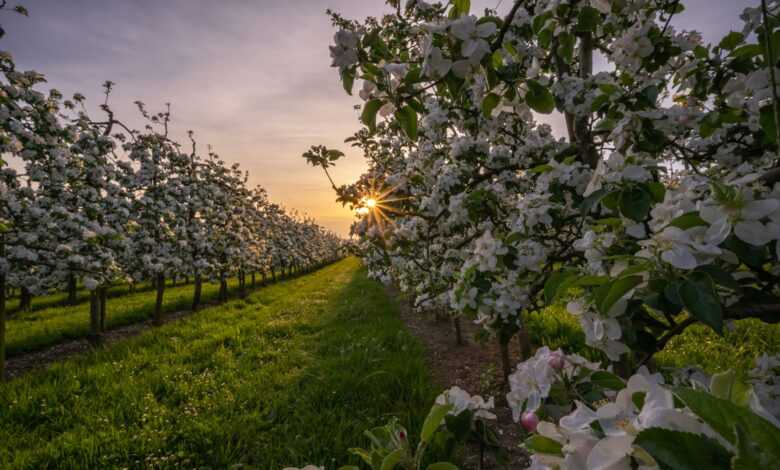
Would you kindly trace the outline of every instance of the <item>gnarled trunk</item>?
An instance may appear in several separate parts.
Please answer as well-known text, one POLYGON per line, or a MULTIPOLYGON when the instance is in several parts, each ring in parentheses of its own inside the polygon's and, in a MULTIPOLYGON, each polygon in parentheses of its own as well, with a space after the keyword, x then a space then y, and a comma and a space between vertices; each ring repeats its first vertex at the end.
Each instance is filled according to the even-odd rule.
POLYGON ((459 347, 460 346, 464 345, 464 340, 462 334, 461 321, 460 316, 457 316, 453 318, 453 323, 456 336, 456 343, 459 347))
POLYGON ((87 339, 94 345, 99 344, 102 339, 102 335, 100 319, 100 297, 96 289, 95 290, 90 291, 90 331, 87 339))
POLYGON ((226 275, 223 271, 220 275, 220 285, 218 298, 222 303, 228 299, 228 289, 226 275))
POLYGON ((163 273, 157 275, 155 282, 156 286, 156 299, 153 322, 156 326, 162 324, 162 313, 163 301, 165 286, 165 277, 163 273))
POLYGON ((98 289, 99 301, 99 305, 100 327, 100 332, 105 331, 106 310, 107 294, 107 287, 101 287, 98 289))
POLYGON ((20 294, 20 299, 19 310, 23 312, 27 312, 31 310, 32 295, 27 287, 21 287, 20 294))
POLYGON ((194 278, 194 289, 192 309, 193 311, 197 311, 200 308, 202 289, 202 278, 200 274, 196 274, 194 278))
MULTIPOLYGON (((0 382, 5 378, 5 342, 6 320, 6 275, 0 275, 0 382)), ((0 251, 3 251, 1 245, 0 247, 0 251)))
POLYGON ((70 305, 75 305, 77 302, 77 281, 76 277, 72 272, 68 276, 67 293, 68 291, 67 303, 70 305))

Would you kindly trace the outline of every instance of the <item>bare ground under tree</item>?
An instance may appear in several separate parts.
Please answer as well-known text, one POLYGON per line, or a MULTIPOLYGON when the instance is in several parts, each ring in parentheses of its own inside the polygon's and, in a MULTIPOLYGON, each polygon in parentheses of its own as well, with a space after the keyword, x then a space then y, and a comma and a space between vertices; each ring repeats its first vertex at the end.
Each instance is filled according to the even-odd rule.
MULTIPOLYGON (((467 320, 461 321, 462 334, 465 341, 463 345, 457 344, 454 328, 450 320, 437 320, 434 316, 414 312, 409 302, 401 297, 396 288, 387 286, 388 294, 399 300, 401 317, 410 332, 422 342, 434 382, 444 388, 457 386, 472 394, 478 394, 484 397, 495 397, 497 420, 494 427, 498 432, 502 446, 509 452, 510 462, 509 468, 523 468, 528 466, 528 457, 526 452, 519 446, 523 439, 523 432, 519 424, 514 423, 511 412, 504 397, 506 392, 502 377, 499 346, 495 340, 484 344, 480 343, 475 340, 480 328, 467 320)), ((467 468, 478 468, 479 456, 478 448, 468 448, 464 461, 467 468)), ((514 364, 520 361, 520 345, 514 340, 510 346, 510 356, 514 364)), ((501 468, 491 459, 486 459, 485 468, 501 468)))

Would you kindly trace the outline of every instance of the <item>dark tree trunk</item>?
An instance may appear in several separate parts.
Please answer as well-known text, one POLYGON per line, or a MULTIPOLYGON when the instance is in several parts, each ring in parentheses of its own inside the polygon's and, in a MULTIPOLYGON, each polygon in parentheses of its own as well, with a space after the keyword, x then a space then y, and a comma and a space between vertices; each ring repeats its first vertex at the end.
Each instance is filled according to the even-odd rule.
POLYGON ((106 310, 107 294, 107 287, 100 287, 98 291, 99 293, 99 302, 100 324, 100 332, 105 331, 106 310))
POLYGON ((253 289, 256 285, 256 273, 253 271, 251 275, 251 286, 253 289))
POLYGON ((100 306, 99 295, 96 289, 95 290, 90 291, 90 327, 89 340, 93 345, 101 343, 100 314, 100 306))
POLYGON ((165 286, 165 277, 163 273, 157 275, 155 283, 156 285, 156 301, 153 322, 156 325, 162 325, 162 311, 164 294, 165 286))
POLYGON ((532 356, 533 352, 533 346, 532 346, 526 322, 522 321, 522 325, 518 333, 518 342, 520 347, 521 361, 527 360, 532 356))
POLYGON ((245 274, 244 270, 239 270, 238 276, 239 278, 239 297, 244 298, 246 295, 245 274))
POLYGON ((457 316, 453 318, 453 320, 454 328, 456 336, 456 343, 459 347, 460 346, 464 345, 464 340, 462 334, 461 321, 460 316, 457 316))
POLYGON ((267 276, 265 271, 263 270, 261 273, 261 286, 266 286, 267 284, 267 276))
POLYGON ((508 378, 511 373, 512 367, 509 352, 509 344, 511 339, 511 335, 503 334, 499 333, 499 342, 502 371, 504 383, 508 388, 509 384, 509 380, 508 378))
MULTIPOLYGON (((5 352, 6 346, 5 342, 6 320, 6 275, 0 275, 0 382, 5 378, 5 352)), ((0 244, 0 252, 4 251, 3 247, 0 244)))
POLYGON ((131 294, 135 293, 136 289, 136 285, 134 281, 131 281, 129 285, 129 293, 131 294))
POLYGON ((271 270, 272 282, 275 283, 277 279, 276 278, 276 274, 274 268, 271 268, 271 270))
POLYGON ((218 299, 222 302, 226 301, 228 297, 227 286, 227 282, 225 273, 224 272, 220 274, 220 285, 218 299))
POLYGON ((172 287, 175 287, 177 282, 177 278, 174 274, 174 276, 172 276, 172 287))
POLYGON ((201 301, 202 285, 202 279, 200 274, 196 274, 194 278, 194 291, 192 309, 193 311, 197 311, 199 309, 201 301))
POLYGON ((19 310, 23 312, 27 312, 31 310, 32 296, 30 292, 26 287, 22 287, 20 291, 20 299, 19 310))
POLYGON ((77 302, 77 281, 76 276, 72 273, 68 274, 68 278, 67 293, 68 291, 67 303, 74 306, 77 302))

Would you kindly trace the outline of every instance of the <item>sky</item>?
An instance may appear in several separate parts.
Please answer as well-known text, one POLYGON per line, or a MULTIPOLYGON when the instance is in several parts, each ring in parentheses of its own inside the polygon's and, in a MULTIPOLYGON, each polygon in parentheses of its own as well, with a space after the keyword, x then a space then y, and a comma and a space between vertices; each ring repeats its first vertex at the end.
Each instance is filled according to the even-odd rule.
MULTIPOLYGON (((172 103, 172 135, 185 143, 186 130, 193 130, 202 149, 208 144, 229 163, 238 162, 249 172, 249 184, 265 186, 274 201, 316 218, 320 224, 346 236, 354 215, 340 205, 321 170, 307 165, 300 155, 312 145, 321 144, 344 151, 347 155, 331 173, 338 185, 353 182, 366 167, 360 154, 342 142, 357 130, 360 99, 344 94, 336 69, 331 69, 328 48, 334 32, 324 11, 329 8, 355 19, 390 11, 382 0, 17 0, 30 11, 30 18, 5 13, 1 21, 7 33, 0 41, 0 49, 11 52, 21 69, 33 69, 46 75, 49 86, 71 96, 75 91, 84 94, 94 110, 102 100, 101 84, 108 79, 117 84, 110 103, 121 119, 141 126, 133 101, 142 100, 150 111, 162 111, 166 103, 172 103)), ((747 6, 757 5, 759 0, 683 0, 687 10, 673 21, 678 28, 699 30, 707 41, 716 41, 730 30, 740 30, 739 13, 747 6)), ((498 6, 502 14, 510 9, 513 0, 472 0, 472 11, 498 6)), ((561 125, 554 117, 548 120, 555 128, 561 125)))

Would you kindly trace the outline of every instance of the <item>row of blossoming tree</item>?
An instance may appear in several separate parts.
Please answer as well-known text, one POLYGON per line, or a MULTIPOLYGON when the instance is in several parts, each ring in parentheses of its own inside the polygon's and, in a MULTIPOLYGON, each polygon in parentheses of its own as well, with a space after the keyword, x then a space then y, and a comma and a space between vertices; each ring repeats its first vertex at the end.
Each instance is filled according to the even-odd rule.
MULTIPOLYGON (((501 18, 492 10, 473 16, 468 0, 441 2, 387 0, 394 12, 359 23, 329 11, 338 32, 330 52, 348 94, 359 88, 364 128, 347 141, 364 152, 370 170, 354 184, 335 188, 341 201, 367 214, 352 228, 361 238, 362 255, 375 276, 395 280, 419 307, 450 308, 454 315, 472 318, 498 339, 513 414, 533 435, 527 443, 535 468, 769 468, 780 459, 780 381, 775 378, 780 361, 765 356, 747 378, 732 373, 680 378, 674 390, 654 368, 653 356, 691 325, 703 324, 721 334, 732 322, 750 318, 770 323, 780 322, 780 188, 778 73, 780 6, 770 1, 744 11, 741 31, 732 31, 716 44, 706 44, 698 32, 677 30, 670 21, 685 8, 679 0, 514 0, 501 18), (522 317, 560 302, 580 321, 588 345, 603 352, 605 365, 543 347, 533 355, 522 317), (557 111, 565 128, 563 138, 535 117, 557 111), (526 361, 512 368, 508 343, 519 336, 526 361)), ((439 406, 484 421, 485 403, 454 390, 444 395, 428 419, 450 426, 439 406)), ((396 440, 370 450, 413 469, 424 460, 396 440)), ((304 155, 310 163, 327 171, 343 154, 319 145, 304 155)))
POLYGON ((45 78, 35 71, 18 71, 10 54, 0 53, 0 303, 0 378, 3 370, 6 295, 11 288, 34 294, 60 289, 74 289, 78 281, 91 292, 90 307, 91 336, 98 340, 104 325, 107 287, 116 282, 152 282, 156 289, 155 322, 160 323, 166 278, 186 277, 194 280, 193 309, 200 307, 203 280, 217 280, 220 284, 219 300, 227 298, 227 278, 237 276, 241 293, 246 289, 246 275, 275 276, 308 269, 339 258, 342 246, 340 238, 310 220, 288 212, 270 201, 263 187, 248 188, 246 174, 236 165, 228 165, 210 150, 205 156, 199 152, 191 132, 186 147, 169 137, 170 111, 150 115, 141 102, 136 104, 147 125, 141 130, 133 130, 116 117, 108 102, 113 84, 107 81, 101 119, 93 119, 86 110, 84 97, 78 94, 68 101, 56 89, 45 93, 39 90, 45 78))

